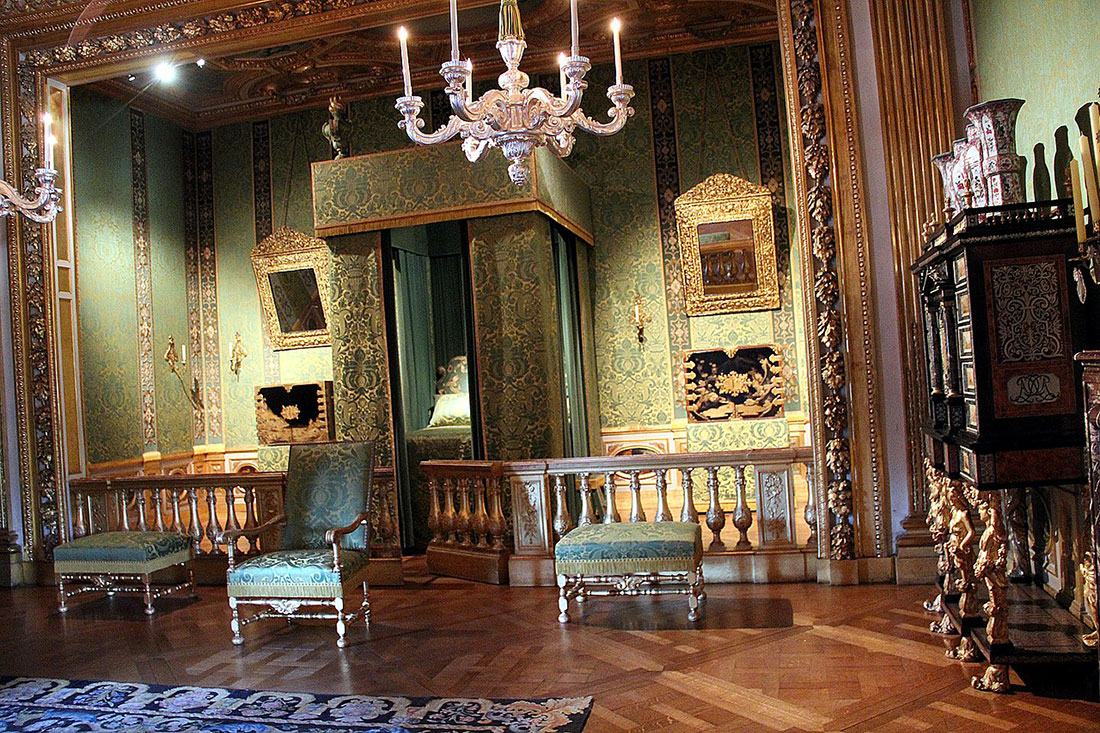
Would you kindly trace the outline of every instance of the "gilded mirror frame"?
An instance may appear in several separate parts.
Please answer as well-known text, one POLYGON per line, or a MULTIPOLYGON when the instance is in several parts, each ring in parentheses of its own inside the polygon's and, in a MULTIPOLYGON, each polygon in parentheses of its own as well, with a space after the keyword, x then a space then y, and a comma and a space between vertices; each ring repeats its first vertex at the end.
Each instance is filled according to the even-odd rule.
POLYGON ((251 253, 251 257, 259 294, 263 323, 271 342, 273 351, 320 347, 331 345, 331 314, 329 269, 332 261, 326 240, 307 235, 283 226, 257 243, 251 253), (316 280, 319 298, 326 328, 297 332, 287 332, 282 329, 270 280, 272 274, 306 269, 311 270, 316 280))
POLYGON ((695 316, 779 309, 780 301, 772 196, 766 187, 729 174, 717 174, 708 178, 676 199, 674 203, 684 283, 686 309, 689 316, 695 316), (699 229, 702 225, 751 221, 756 277, 755 286, 740 292, 708 294, 702 268, 702 255, 699 229))

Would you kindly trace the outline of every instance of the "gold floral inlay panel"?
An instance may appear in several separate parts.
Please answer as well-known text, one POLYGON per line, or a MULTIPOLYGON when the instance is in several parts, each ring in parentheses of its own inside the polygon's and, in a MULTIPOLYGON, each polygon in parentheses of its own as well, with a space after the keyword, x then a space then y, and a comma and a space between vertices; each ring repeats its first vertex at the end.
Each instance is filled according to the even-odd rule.
POLYGON ((326 241, 283 226, 256 244, 251 255, 259 293, 264 324, 275 350, 317 347, 331 345, 330 268, 330 254, 326 241))
POLYGON ((689 316, 777 309, 780 303, 771 195, 767 188, 728 174, 717 174, 707 179, 675 200, 678 234, 685 287, 686 308, 689 316))

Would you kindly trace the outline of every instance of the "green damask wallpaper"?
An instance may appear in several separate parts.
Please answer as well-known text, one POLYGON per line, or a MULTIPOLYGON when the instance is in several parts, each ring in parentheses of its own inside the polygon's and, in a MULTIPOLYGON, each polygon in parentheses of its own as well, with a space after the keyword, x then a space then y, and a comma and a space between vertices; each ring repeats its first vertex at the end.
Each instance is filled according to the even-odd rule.
POLYGON ((1075 158, 1079 157, 1077 140, 1080 133, 1075 122, 1077 111, 1084 104, 1097 101, 1098 67, 1100 63, 1100 17, 1096 0, 972 0, 972 17, 981 100, 1014 97, 1027 100, 1019 114, 1017 127, 1018 153, 1027 158, 1026 181, 1029 198, 1035 198, 1033 176, 1037 166, 1046 173, 1051 195, 1058 196, 1054 159, 1058 146, 1057 129, 1068 126, 1068 149, 1075 158))
POLYGON ((76 222, 77 283, 80 347, 85 413, 85 437, 88 460, 95 463, 143 454, 138 370, 134 247, 132 228, 130 137, 128 112, 120 103, 77 88, 72 95, 73 190, 76 222))
POLYGON ((468 222, 474 280, 474 295, 478 337, 478 374, 482 395, 482 419, 488 460, 518 460, 536 457, 560 457, 563 452, 559 318, 549 221, 538 213, 521 214, 473 219, 468 222))

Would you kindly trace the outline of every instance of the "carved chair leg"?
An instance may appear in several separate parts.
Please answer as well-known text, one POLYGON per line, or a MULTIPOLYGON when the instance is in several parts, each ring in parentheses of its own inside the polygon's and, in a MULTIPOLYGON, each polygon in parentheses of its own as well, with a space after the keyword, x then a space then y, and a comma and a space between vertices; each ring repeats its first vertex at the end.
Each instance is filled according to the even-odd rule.
POLYGON ((701 564, 696 568, 698 592, 698 598, 701 604, 707 600, 707 595, 705 589, 705 581, 701 564))
POLYGON ((58 580, 58 592, 59 604, 58 608, 60 613, 66 613, 68 609, 63 578, 59 575, 58 580))
POLYGON ((241 645, 244 641, 241 631, 241 625, 237 598, 230 596, 229 601, 232 616, 231 623, 231 629, 233 634, 232 641, 233 645, 241 645))
POLYGON ((189 588, 189 597, 193 598, 197 597, 193 570, 189 562, 186 567, 187 567, 188 580, 189 588))
POLYGON ((144 588, 144 596, 146 605, 145 612, 147 615, 151 615, 155 614, 155 609, 153 606, 153 594, 151 584, 151 576, 145 573, 142 577, 144 588))
POLYGON ((688 574, 689 589, 688 604, 689 608, 688 619, 691 623, 697 621, 699 617, 698 611, 699 603, 699 577, 698 569, 688 574))
POLYGON ((561 623, 568 623, 570 619, 568 612, 569 601, 566 588, 568 580, 567 575, 558 575, 557 580, 559 588, 559 598, 558 602, 559 612, 558 621, 561 623))
POLYGON ((369 588, 368 582, 364 581, 363 584, 363 599, 361 607, 361 611, 364 619, 364 624, 369 630, 370 622, 370 611, 369 588))
POLYGON ((337 645, 340 648, 344 648, 346 644, 345 636, 346 630, 345 616, 343 611, 344 607, 344 602, 342 597, 336 597, 333 601, 337 616, 336 628, 338 636, 337 645))

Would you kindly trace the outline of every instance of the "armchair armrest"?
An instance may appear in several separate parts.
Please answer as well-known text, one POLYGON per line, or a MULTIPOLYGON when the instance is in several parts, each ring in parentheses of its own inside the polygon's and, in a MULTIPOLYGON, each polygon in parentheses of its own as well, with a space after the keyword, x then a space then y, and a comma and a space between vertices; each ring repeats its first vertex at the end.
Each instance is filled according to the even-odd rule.
POLYGON ((365 523, 369 521, 369 512, 361 512, 355 519, 352 524, 342 528, 331 529, 326 532, 325 539, 326 543, 331 544, 336 544, 340 538, 353 532, 365 523))
POLYGON ((282 514, 256 527, 244 529, 230 530, 225 530, 218 534, 214 541, 219 544, 228 544, 232 545, 237 538, 256 536, 286 522, 287 518, 285 514, 282 514))

